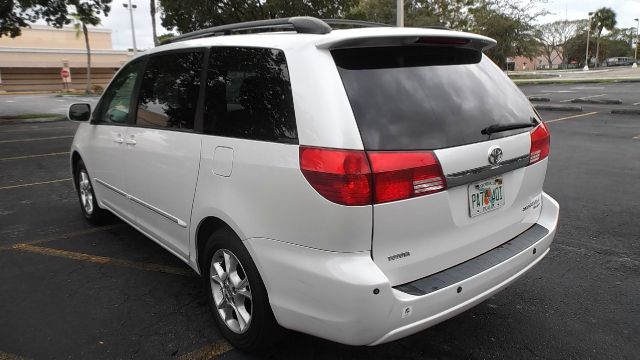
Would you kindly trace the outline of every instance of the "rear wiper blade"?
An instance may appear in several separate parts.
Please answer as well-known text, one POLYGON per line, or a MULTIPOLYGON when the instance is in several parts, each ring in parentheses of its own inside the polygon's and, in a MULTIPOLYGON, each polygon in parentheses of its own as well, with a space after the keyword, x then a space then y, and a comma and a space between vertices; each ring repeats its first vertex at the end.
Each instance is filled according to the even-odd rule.
POLYGON ((531 127, 534 127, 538 124, 531 122, 519 122, 521 123, 495 124, 491 125, 481 130, 481 134, 485 135, 489 135, 494 133, 512 130, 531 127))

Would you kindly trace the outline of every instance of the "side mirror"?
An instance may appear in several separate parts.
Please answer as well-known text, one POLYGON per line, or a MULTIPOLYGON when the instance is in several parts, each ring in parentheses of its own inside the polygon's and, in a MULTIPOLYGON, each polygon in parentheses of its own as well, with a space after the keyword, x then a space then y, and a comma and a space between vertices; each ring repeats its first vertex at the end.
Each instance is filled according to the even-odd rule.
POLYGON ((67 116, 69 120, 76 122, 84 122, 89 120, 91 116, 91 108, 90 104, 86 103, 76 103, 71 105, 70 105, 67 116))

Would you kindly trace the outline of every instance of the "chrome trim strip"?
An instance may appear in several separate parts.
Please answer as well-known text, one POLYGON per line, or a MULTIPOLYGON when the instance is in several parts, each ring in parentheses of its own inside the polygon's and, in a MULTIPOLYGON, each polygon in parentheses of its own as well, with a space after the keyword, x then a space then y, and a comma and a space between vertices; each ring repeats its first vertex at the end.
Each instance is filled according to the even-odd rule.
POLYGON ((110 185, 98 178, 94 178, 95 182, 100 184, 109 189, 127 198, 128 198, 128 195, 124 192, 115 187, 114 187, 110 185))
POLYGON ((155 207, 135 197, 129 195, 128 198, 134 202, 160 215, 184 228, 188 227, 187 226, 186 222, 183 221, 178 218, 155 207))
POLYGON ((93 178, 96 182, 117 193, 117 194, 121 195, 135 203, 144 207, 160 215, 182 227, 186 229, 187 225, 186 222, 166 212, 151 205, 116 188, 97 178, 93 178))
POLYGON ((527 166, 529 163, 529 154, 503 161, 497 165, 489 165, 472 169, 446 175, 447 187, 450 188, 466 184, 488 178, 521 168, 527 166))

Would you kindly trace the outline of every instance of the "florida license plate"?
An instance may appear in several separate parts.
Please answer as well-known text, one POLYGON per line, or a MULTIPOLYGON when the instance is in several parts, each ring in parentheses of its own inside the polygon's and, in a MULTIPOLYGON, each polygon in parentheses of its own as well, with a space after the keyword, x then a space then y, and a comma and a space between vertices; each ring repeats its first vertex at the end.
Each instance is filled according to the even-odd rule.
POLYGON ((503 187, 503 176, 499 176, 473 183, 468 186, 469 212, 470 216, 473 217, 492 211, 504 206, 505 202, 503 187))

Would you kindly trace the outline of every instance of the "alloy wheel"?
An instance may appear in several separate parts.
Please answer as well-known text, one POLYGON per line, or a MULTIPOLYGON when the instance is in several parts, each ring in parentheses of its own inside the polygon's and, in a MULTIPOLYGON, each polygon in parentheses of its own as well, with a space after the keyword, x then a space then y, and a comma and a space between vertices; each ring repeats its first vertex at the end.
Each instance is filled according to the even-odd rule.
POLYGON ((209 273, 213 298, 216 307, 220 317, 229 329, 234 332, 240 334, 245 333, 249 328, 252 318, 252 313, 253 307, 251 291, 247 275, 242 265, 236 256, 230 251, 226 249, 219 249, 214 254, 212 259, 209 273))
POLYGON ((80 196, 80 200, 83 208, 87 215, 91 215, 94 209, 93 206, 93 193, 91 184, 87 173, 84 169, 79 172, 78 179, 78 184, 80 196))

